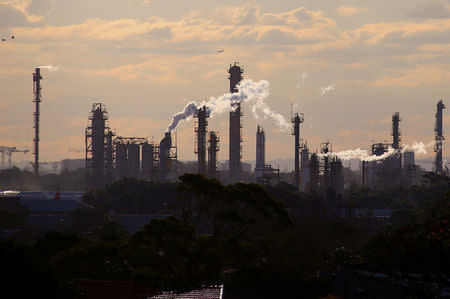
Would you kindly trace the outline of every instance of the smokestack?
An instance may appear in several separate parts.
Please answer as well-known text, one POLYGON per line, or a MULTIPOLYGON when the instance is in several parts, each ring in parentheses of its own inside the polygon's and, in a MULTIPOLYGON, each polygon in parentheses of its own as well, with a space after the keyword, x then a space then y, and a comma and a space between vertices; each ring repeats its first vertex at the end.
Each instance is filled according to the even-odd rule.
POLYGON ((255 175, 256 179, 263 176, 264 172, 265 162, 265 134, 263 128, 258 125, 257 129, 256 140, 256 156, 255 175))
POLYGON ((437 104, 437 111, 435 116, 436 120, 434 131, 435 131, 435 147, 434 152, 435 150, 436 154, 434 169, 437 174, 442 174, 443 172, 442 153, 442 148, 443 140, 445 139, 443 135, 443 111, 446 107, 443 103, 441 99, 437 104))
POLYGON ((294 164, 295 180, 294 185, 298 190, 300 186, 300 132, 300 124, 304 122, 304 118, 302 114, 295 113, 293 117, 291 117, 291 118, 293 125, 293 130, 292 135, 296 136, 295 137, 295 150, 294 148, 295 155, 295 166, 294 164))
MULTIPOLYGON (((229 160, 230 182, 232 183, 240 181, 241 177, 241 168, 242 148, 241 144, 242 140, 241 133, 242 127, 241 118, 242 114, 241 109, 241 102, 233 102, 232 105, 232 110, 230 113, 230 125, 229 152, 229 160)), ((236 61, 234 65, 230 65, 229 73, 230 87, 230 93, 237 93, 238 91, 237 86, 243 78, 243 71, 236 61)))
POLYGON ((34 157, 35 155, 34 169, 35 175, 38 176, 39 174, 39 130, 40 112, 41 94, 41 90, 40 81, 42 78, 40 74, 40 68, 36 68, 33 77, 33 88, 34 98, 33 102, 35 102, 34 122, 35 136, 33 140, 34 142, 34 157))
POLYGON ((198 168, 197 172, 200 174, 206 174, 206 143, 207 121, 207 110, 206 106, 201 107, 203 108, 198 109, 194 116, 198 121, 198 125, 195 129, 197 136, 196 144, 197 144, 195 151, 198 157, 198 168))

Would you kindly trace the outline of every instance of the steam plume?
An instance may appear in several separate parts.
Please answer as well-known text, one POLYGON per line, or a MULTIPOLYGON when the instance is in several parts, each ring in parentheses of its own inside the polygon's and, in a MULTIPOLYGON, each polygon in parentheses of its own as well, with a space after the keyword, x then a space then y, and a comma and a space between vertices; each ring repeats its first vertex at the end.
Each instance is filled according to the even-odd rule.
POLYGON ((425 144, 422 142, 416 142, 416 141, 411 145, 403 145, 404 150, 411 150, 415 152, 417 154, 422 154, 426 155, 427 153, 427 148, 432 147, 434 144, 434 142, 432 141, 425 144))
POLYGON ((42 66, 38 66, 38 68, 42 69, 46 69, 51 72, 59 70, 60 66, 44 65, 42 66))
POLYGON ((379 156, 375 155, 370 155, 367 150, 363 150, 360 148, 355 149, 351 150, 346 150, 339 152, 332 152, 325 154, 320 154, 319 156, 323 157, 328 156, 333 157, 337 157, 344 161, 346 160, 357 159, 367 161, 374 161, 383 160, 395 153, 395 151, 393 148, 389 147, 388 151, 383 154, 379 156))
MULTIPOLYGON (((359 148, 352 150, 346 150, 339 152, 332 152, 324 154, 319 155, 323 157, 325 156, 338 157, 342 160, 346 160, 357 159, 366 161, 370 162, 371 161, 376 161, 383 160, 394 154, 396 150, 390 147, 389 147, 387 152, 379 156, 375 155, 370 155, 367 150, 363 150, 359 148)), ((430 147, 434 145, 433 141, 426 144, 422 142, 415 142, 411 145, 403 145, 402 153, 408 150, 413 150, 417 155, 423 154, 427 154, 426 148, 430 147)))
POLYGON ((171 132, 172 130, 176 128, 180 121, 187 120, 189 120, 194 114, 197 108, 197 102, 193 101, 187 104, 183 110, 184 111, 179 112, 172 116, 172 120, 167 129, 167 132, 171 132))
POLYGON ((265 80, 255 82, 252 80, 248 79, 242 81, 237 87, 239 92, 233 93, 227 93, 218 97, 211 97, 209 100, 198 103, 194 101, 187 104, 183 111, 176 114, 172 117, 172 122, 168 127, 167 132, 171 132, 178 125, 180 121, 188 121, 199 107, 206 106, 207 110, 211 117, 230 111, 233 109, 231 104, 244 102, 252 104, 252 111, 255 118, 259 118, 258 112, 260 113, 265 117, 272 118, 280 129, 289 129, 289 124, 282 115, 276 112, 272 111, 265 101, 269 94, 269 82, 265 80))
POLYGON ((332 91, 336 90, 335 89, 336 84, 334 83, 329 86, 320 88, 321 95, 325 95, 331 92, 332 91))

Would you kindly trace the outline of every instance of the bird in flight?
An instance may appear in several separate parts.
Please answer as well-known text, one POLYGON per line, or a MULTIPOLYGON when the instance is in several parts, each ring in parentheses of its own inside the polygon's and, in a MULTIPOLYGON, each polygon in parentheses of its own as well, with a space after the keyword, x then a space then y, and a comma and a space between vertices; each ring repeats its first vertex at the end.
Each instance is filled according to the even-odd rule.
MULTIPOLYGON (((6 41, 6 38, 2 38, 1 41, 4 42, 6 41)), ((14 36, 9 37, 12 39, 13 39, 16 37, 14 36)))

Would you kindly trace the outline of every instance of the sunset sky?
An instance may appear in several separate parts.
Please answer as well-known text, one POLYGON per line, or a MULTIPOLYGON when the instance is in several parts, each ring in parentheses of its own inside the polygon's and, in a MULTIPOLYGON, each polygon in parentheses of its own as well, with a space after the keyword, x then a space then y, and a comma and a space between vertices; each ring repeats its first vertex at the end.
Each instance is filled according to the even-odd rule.
MULTIPOLYGON (((398 110, 401 116, 402 143, 422 142, 427 143, 433 140, 434 116, 438 99, 450 106, 450 0, 366 0, 362 1, 310 0, 299 1, 169 0, 0 0, 0 37, 7 40, 0 43, 0 145, 32 150, 33 129, 32 74, 36 66, 47 65, 59 66, 57 71, 42 70, 41 141, 41 160, 48 161, 84 157, 84 133, 92 103, 101 102, 107 106, 110 126, 120 136, 148 137, 160 142, 173 114, 181 110, 189 100, 201 101, 228 92, 229 86, 227 69, 235 60, 244 66, 244 78, 270 81, 270 94, 266 103, 290 120, 291 103, 306 117, 300 133, 314 152, 324 140, 332 141, 334 151, 361 147, 367 150, 372 142, 390 140, 391 115, 398 110)), ((266 132, 266 156, 267 160, 293 157, 293 138, 290 133, 279 129, 271 119, 255 120, 249 107, 244 105, 243 132, 243 160, 255 160, 255 139, 257 124, 261 124, 266 132)), ((194 124, 192 120, 178 127, 179 160, 194 160, 194 124)), ((209 120, 209 129, 221 132, 219 160, 228 159, 228 113, 209 120)), ((450 135, 450 115, 448 109, 444 111, 444 134, 450 135)), ((450 156, 449 143, 444 142, 444 156, 450 156)), ((15 160, 23 160, 23 154, 16 154, 15 160)), ((433 155, 433 147, 428 147, 428 156, 433 155)))

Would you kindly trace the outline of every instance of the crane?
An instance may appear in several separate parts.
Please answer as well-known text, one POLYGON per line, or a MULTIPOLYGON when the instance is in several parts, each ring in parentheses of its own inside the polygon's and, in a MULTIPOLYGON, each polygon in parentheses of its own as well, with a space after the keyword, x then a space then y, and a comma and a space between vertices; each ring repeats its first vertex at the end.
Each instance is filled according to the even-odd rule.
POLYGON ((12 154, 18 152, 23 152, 25 155, 28 151, 29 153, 29 150, 20 150, 15 147, 1 146, 0 147, 0 151, 2 154, 2 160, 1 167, 4 168, 5 168, 5 156, 8 156, 8 167, 11 168, 12 166, 12 154))

